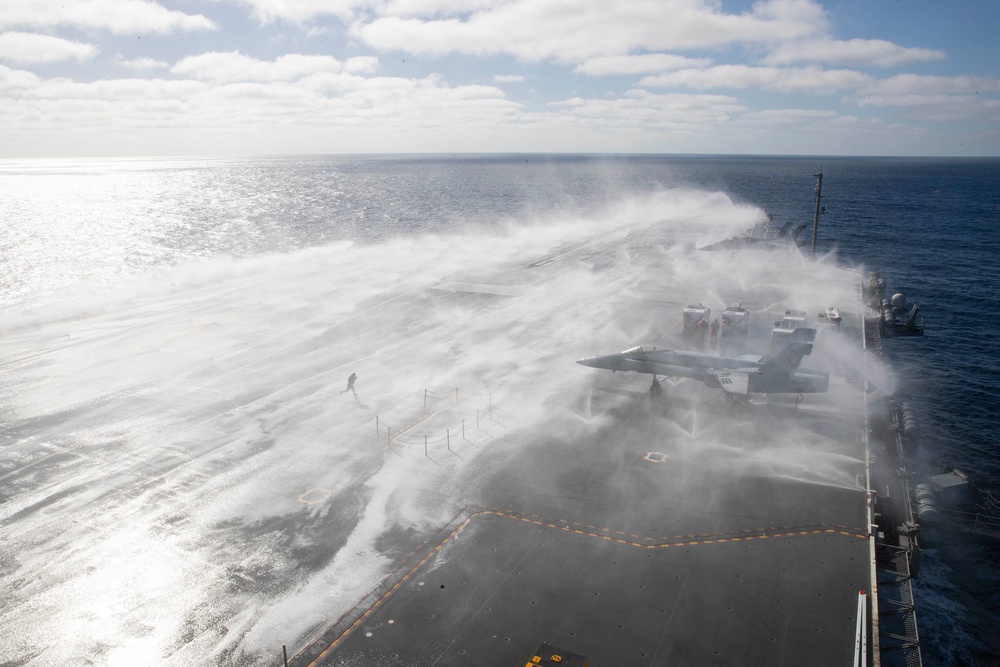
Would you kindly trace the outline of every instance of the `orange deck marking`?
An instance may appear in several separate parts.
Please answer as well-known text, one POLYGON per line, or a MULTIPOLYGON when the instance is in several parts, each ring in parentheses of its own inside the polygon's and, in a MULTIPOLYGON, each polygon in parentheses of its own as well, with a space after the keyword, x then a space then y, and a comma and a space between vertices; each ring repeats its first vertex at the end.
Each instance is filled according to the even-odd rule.
MULTIPOLYGON (((366 619, 405 582, 451 541, 459 532, 475 518, 487 515, 494 515, 544 527, 574 532, 578 534, 646 549, 666 549, 671 547, 719 544, 734 541, 758 540, 776 537, 786 537, 828 534, 841 535, 858 539, 868 539, 861 531, 851 532, 844 526, 825 528, 795 529, 791 527, 769 528, 741 531, 742 537, 716 537, 712 539, 695 540, 689 539, 696 536, 679 536, 672 538, 661 538, 660 542, 649 544, 641 544, 635 541, 611 537, 591 531, 586 531, 555 523, 495 510, 481 510, 473 513, 464 520, 435 547, 383 594, 310 663, 307 667, 316 667, 366 619), (784 532, 771 532, 778 530, 784 532)), ((650 541, 655 538, 640 538, 646 541, 650 541)), ((698 535, 697 537, 712 537, 709 535, 698 535)))

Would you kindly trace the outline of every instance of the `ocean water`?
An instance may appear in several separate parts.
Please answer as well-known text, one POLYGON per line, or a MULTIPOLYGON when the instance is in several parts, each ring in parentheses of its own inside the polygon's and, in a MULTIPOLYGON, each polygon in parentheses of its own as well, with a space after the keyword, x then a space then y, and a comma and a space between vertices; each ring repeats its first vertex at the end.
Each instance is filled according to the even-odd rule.
MULTIPOLYGON (((266 664, 266 650, 314 629, 296 624, 291 600, 240 616, 220 596, 204 601, 184 589, 223 563, 248 610, 271 592, 254 587, 260 581, 296 586, 317 617, 357 597, 359 590, 341 582, 303 583, 302 571, 321 572, 325 565, 267 550, 267 513, 255 508, 254 484, 311 470, 253 468, 254 455, 291 437, 298 443, 322 442, 331 427, 320 415, 348 372, 330 361, 351 316, 390 286, 401 293, 457 275, 489 274, 491 267, 603 235, 628 242, 630 228, 651 229, 667 244, 703 244, 744 230, 770 211, 777 223, 812 223, 816 172, 825 174, 817 254, 829 261, 882 272, 891 289, 920 304, 927 326, 925 337, 893 340, 886 346, 898 397, 913 405, 924 433, 921 466, 932 472, 959 466, 1000 491, 1000 454, 996 434, 1000 372, 997 332, 989 316, 1000 309, 1000 160, 968 159, 654 156, 416 156, 0 162, 0 346, 6 379, 0 386, 0 501, 4 530, 31 512, 79 511, 78 529, 107 537, 108 549, 70 536, 52 541, 45 559, 30 550, 0 554, 0 576, 16 585, 18 603, 0 601, 0 615, 17 630, 0 640, 4 659, 19 665, 88 660, 95 664, 166 664, 208 654, 215 663, 266 664), (16 499, 59 477, 82 453, 104 463, 62 481, 58 491, 14 512, 16 499), (75 625, 57 616, 61 600, 96 589, 105 592, 74 611, 88 622, 75 625), (181 627, 156 611, 167 606, 165 594, 190 599, 181 627), (151 470, 128 468, 137 441, 157 450, 151 470), (51 563, 54 548, 69 569, 93 571, 92 580, 65 576, 51 563), (119 554, 124 565, 111 580, 93 562, 119 554), (197 517, 156 510, 174 503, 206 506, 197 517), (226 523, 237 513, 256 529, 234 538, 226 523), (115 607, 131 604, 128 624, 115 627, 115 607), (37 637, 61 634, 66 654, 37 637), (114 625, 105 638, 93 630, 114 625)), ((996 551, 977 547, 929 550, 917 585, 918 619, 926 665, 995 664, 1000 591, 996 551)), ((396 340, 422 340, 426 350, 443 345, 434 318, 473 318, 464 312, 370 319, 368 362, 405 376, 385 350, 396 340)), ((565 336, 568 346, 607 332, 560 327, 559 314, 540 307, 531 326, 520 322, 509 347, 530 345, 533 335, 565 336)), ((345 474, 325 473, 320 487, 343 499, 381 493, 355 481, 372 461, 358 454, 345 474)), ((344 547, 336 559, 348 559, 357 534, 321 536, 344 547)), ((486 381, 491 371, 460 354, 455 364, 486 381)), ((354 555, 360 582, 377 567, 354 555)), ((473 334, 503 348, 488 326, 473 334)), ((567 276, 566 289, 580 289, 580 275, 567 276)), ((344 417, 362 428, 368 415, 344 417)), ((361 512, 359 525, 380 520, 361 512)))

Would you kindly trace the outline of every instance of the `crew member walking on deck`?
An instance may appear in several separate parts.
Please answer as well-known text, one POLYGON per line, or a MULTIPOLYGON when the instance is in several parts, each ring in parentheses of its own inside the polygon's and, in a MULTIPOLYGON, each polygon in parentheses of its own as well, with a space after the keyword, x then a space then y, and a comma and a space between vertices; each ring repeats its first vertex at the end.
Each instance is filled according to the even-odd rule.
POLYGON ((356 398, 357 393, 354 387, 354 384, 357 378, 356 373, 352 372, 347 380, 347 386, 345 390, 341 392, 341 395, 349 391, 353 392, 356 398))
POLYGON ((716 342, 719 330, 719 323, 718 319, 714 319, 712 323, 710 329, 710 338, 712 345, 716 342))

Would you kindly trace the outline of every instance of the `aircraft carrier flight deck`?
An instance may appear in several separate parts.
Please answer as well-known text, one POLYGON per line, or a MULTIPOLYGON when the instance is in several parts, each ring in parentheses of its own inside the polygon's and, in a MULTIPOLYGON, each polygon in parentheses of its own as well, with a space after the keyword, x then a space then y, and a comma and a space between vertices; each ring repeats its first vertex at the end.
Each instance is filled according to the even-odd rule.
MULTIPOLYGON (((872 664, 877 638, 869 636, 874 560, 867 472, 866 399, 870 387, 864 341, 861 275, 790 254, 753 251, 768 267, 750 285, 747 261, 732 253, 732 271, 717 294, 704 293, 697 278, 679 279, 663 273, 623 292, 613 315, 624 334, 612 330, 589 346, 596 355, 648 342, 667 348, 736 355, 768 352, 773 328, 786 310, 801 307, 818 336, 802 367, 830 373, 828 391, 808 394, 754 394, 734 400, 723 391, 688 378, 659 377, 663 393, 650 392, 650 375, 580 368, 571 354, 549 360, 551 373, 565 376, 561 395, 542 397, 538 410, 551 413, 559 428, 497 430, 472 467, 452 477, 441 475, 440 492, 452 506, 436 532, 401 535, 386 547, 399 557, 395 571, 288 660, 295 667, 330 665, 550 665, 538 647, 584 657, 590 666, 641 665, 872 664), (682 312, 687 305, 710 303, 716 319, 724 306, 738 303, 750 314, 746 336, 737 340, 684 335, 682 312), (825 307, 839 306, 840 322, 825 319, 825 307)), ((431 297, 483 308, 518 291, 504 275, 461 276, 431 297)), ((664 249, 632 241, 633 261, 659 262, 664 249)), ((584 245, 551 258, 555 262, 596 261, 584 245)))

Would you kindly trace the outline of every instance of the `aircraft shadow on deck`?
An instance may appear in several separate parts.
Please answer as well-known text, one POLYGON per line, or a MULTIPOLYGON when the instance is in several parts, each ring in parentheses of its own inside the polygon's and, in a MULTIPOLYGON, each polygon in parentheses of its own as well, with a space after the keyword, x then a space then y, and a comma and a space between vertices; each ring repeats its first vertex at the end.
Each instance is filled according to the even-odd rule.
POLYGON ((629 399, 628 403, 607 403, 604 408, 624 420, 636 419, 639 413, 671 419, 683 424, 685 420, 684 415, 692 416, 696 414, 717 417, 724 420, 755 421, 768 418, 788 421, 808 418, 818 424, 827 420, 837 420, 836 413, 817 411, 811 396, 777 395, 738 401, 728 399, 723 392, 718 391, 711 394, 679 395, 667 389, 662 394, 654 395, 648 391, 639 391, 607 387, 593 387, 593 395, 603 395, 629 399))

